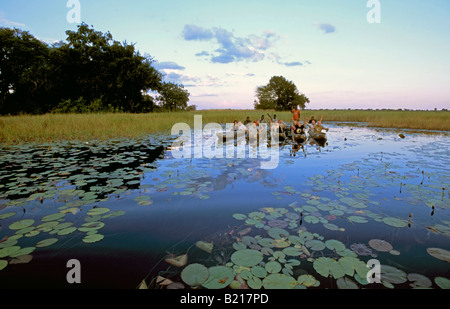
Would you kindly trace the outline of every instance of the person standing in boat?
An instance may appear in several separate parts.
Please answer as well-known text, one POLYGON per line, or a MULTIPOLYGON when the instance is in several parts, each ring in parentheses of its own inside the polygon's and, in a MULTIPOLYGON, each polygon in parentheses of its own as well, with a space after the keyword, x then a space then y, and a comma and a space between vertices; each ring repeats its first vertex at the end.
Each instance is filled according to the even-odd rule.
POLYGON ((301 112, 300 109, 295 109, 293 106, 291 110, 292 116, 292 121, 298 121, 296 122, 300 121, 301 112))

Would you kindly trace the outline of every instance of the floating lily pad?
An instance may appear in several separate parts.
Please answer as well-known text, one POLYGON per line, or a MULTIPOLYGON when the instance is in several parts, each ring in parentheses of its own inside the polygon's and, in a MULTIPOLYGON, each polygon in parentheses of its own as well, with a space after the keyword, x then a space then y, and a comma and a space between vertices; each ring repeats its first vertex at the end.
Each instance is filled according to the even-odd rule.
POLYGON ((181 277, 183 281, 187 284, 192 287, 200 286, 207 280, 209 276, 209 273, 208 268, 201 264, 195 263, 189 265, 185 267, 181 273, 181 277))
POLYGON ((51 214, 46 216, 42 218, 41 217, 41 221, 47 222, 51 221, 55 221, 62 218, 67 214, 64 213, 54 213, 56 214, 51 214))
POLYGON ((251 273, 255 276, 259 278, 265 278, 267 276, 267 272, 266 269, 260 266, 253 266, 251 269, 251 273))
POLYGON ((373 239, 369 241, 370 248, 371 247, 376 250, 382 252, 389 252, 393 250, 393 249, 392 245, 388 242, 384 240, 377 239, 373 239))
POLYGON ((254 266, 260 263, 263 259, 263 254, 259 251, 251 249, 245 249, 234 252, 231 257, 232 262, 239 266, 250 267, 254 266))
POLYGON ((56 238, 50 238, 48 239, 42 240, 37 243, 36 244, 35 246, 40 248, 43 247, 47 247, 51 245, 52 245, 58 241, 58 239, 56 238))
POLYGON ((208 289, 222 289, 228 286, 234 279, 234 272, 231 268, 224 266, 213 266, 208 269, 209 273, 209 277, 208 278, 202 285, 204 287, 208 289))
POLYGON ((438 259, 443 261, 450 262, 450 251, 444 249, 438 248, 427 248, 427 252, 432 256, 438 259))
POLYGON ((271 274, 265 278, 262 283, 265 289, 291 289, 295 288, 298 284, 298 282, 292 277, 285 274, 271 274))
POLYGON ((103 239, 104 237, 104 235, 96 233, 94 234, 88 235, 83 238, 82 241, 89 244, 97 242, 103 239))
POLYGON ((19 230, 24 229, 33 225, 35 221, 32 219, 23 219, 25 220, 20 220, 9 225, 9 229, 14 230, 19 230))
POLYGON ((237 214, 233 214, 233 217, 237 220, 246 220, 247 218, 248 217, 244 214, 239 214, 238 212, 237 214))
POLYGON ((311 287, 316 286, 318 282, 315 278, 314 276, 307 274, 303 274, 298 277, 297 280, 298 283, 307 287, 311 287))
POLYGON ((8 261, 2 260, 0 260, 0 271, 2 270, 8 265, 8 261))
POLYGON ((265 264, 265 270, 269 273, 278 273, 280 272, 282 268, 281 264, 275 261, 272 261, 265 264))
POLYGON ((399 269, 395 267, 387 265, 381 265, 381 280, 390 283, 395 284, 399 284, 403 283, 407 281, 407 277, 406 273, 399 269))
POLYGON ((305 245, 312 250, 316 251, 320 251, 326 248, 325 243, 322 242, 322 241, 315 239, 313 239, 306 242, 305 245))
POLYGON ((359 289, 358 285, 350 279, 346 277, 342 277, 338 279, 337 279, 336 283, 338 288, 341 289, 359 289))
POLYGON ((208 253, 211 253, 214 247, 213 242, 198 241, 196 244, 197 247, 202 250, 208 253))
POLYGON ((391 217, 386 217, 381 220, 386 224, 391 226, 400 228, 405 227, 407 226, 407 222, 408 221, 397 218, 391 217))
POLYGON ((442 277, 436 277, 434 280, 435 282, 440 288, 445 289, 450 289, 450 280, 446 278, 442 277))
POLYGON ((17 214, 15 212, 11 212, 9 213, 1 214, 0 216, 0 220, 2 219, 6 219, 11 217, 17 214))
POLYGON ((345 249, 346 248, 344 244, 341 241, 332 239, 330 240, 325 241, 325 245, 328 249, 332 250, 341 251, 345 249))
POLYGON ((355 223, 366 223, 369 221, 365 218, 360 216, 349 216, 347 219, 352 222, 355 223))
POLYGON ((321 275, 324 277, 329 277, 327 276, 331 275, 336 279, 342 277, 346 274, 346 272, 343 266, 335 260, 325 257, 320 257, 315 260, 314 261, 313 266, 316 271, 321 275))
POLYGON ((413 273, 411 273, 407 275, 407 279, 412 282, 414 282, 409 285, 413 287, 427 288, 432 286, 432 281, 427 277, 421 274, 413 273))
POLYGON ((110 209, 108 208, 103 207, 99 207, 97 208, 93 208, 87 212, 87 215, 93 216, 98 215, 104 214, 110 211, 110 209))

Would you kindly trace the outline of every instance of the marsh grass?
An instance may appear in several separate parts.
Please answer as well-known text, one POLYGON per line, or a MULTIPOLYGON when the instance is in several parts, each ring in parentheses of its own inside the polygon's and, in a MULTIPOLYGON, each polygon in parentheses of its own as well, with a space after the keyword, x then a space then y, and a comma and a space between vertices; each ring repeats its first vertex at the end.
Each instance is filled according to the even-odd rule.
MULTIPOLYGON (((142 137, 150 133, 169 132, 175 123, 186 123, 194 128, 194 115, 202 115, 203 124, 214 122, 222 124, 230 123, 234 120, 243 121, 248 115, 251 120, 255 120, 268 113, 272 116, 276 113, 278 118, 290 123, 291 117, 291 112, 282 112, 254 110, 209 110, 205 111, 164 113, 140 114, 115 113, 97 114, 50 114, 35 116, 28 115, 16 116, 0 116, 0 142, 5 145, 30 142, 40 143, 61 140, 76 140, 87 141, 95 139, 127 138, 135 138, 142 137)), ((450 112, 444 111, 417 111, 367 110, 304 110, 301 119, 309 119, 312 115, 318 120, 322 115, 325 123, 330 121, 343 122, 364 122, 373 127, 450 131, 450 112)))

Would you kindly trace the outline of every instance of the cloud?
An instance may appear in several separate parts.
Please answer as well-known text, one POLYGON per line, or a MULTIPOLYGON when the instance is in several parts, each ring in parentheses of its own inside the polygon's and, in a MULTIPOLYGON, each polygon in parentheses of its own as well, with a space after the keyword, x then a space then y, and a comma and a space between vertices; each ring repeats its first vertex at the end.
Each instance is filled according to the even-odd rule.
POLYGON ((168 70, 166 69, 175 70, 183 70, 186 68, 182 66, 177 64, 177 63, 169 61, 165 62, 156 62, 152 65, 158 70, 168 70))
POLYGON ((192 40, 209 40, 213 38, 213 34, 211 30, 205 29, 201 27, 194 25, 185 25, 183 32, 183 35, 184 39, 189 41, 192 40))
POLYGON ((208 56, 211 62, 224 64, 234 62, 243 61, 243 60, 256 62, 264 59, 266 50, 274 46, 275 42, 280 38, 274 31, 265 31, 260 35, 253 34, 246 37, 236 37, 233 32, 227 30, 219 27, 215 27, 211 29, 207 29, 194 25, 185 25, 183 32, 184 39, 188 41, 196 40, 201 41, 214 41, 218 44, 218 48, 211 52, 205 51, 196 54, 196 56, 208 56))
POLYGON ((324 31, 325 34, 330 33, 334 33, 336 30, 335 26, 332 25, 327 23, 321 23, 317 24, 318 23, 314 24, 321 30, 324 31))
POLYGON ((25 24, 9 20, 6 18, 4 13, 2 12, 0 12, 0 26, 8 27, 21 28, 27 28, 27 26, 25 24))
POLYGON ((296 61, 298 62, 285 62, 284 65, 288 67, 297 66, 303 66, 303 63, 296 61))

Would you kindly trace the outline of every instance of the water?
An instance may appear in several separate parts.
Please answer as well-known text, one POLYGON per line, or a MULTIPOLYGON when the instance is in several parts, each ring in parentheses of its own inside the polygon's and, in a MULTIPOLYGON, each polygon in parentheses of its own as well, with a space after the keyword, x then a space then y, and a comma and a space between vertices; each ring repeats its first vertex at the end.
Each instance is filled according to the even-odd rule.
POLYGON ((2 149, 0 153, 0 247, 0 259, 9 263, 0 272, 0 287, 5 288, 135 288, 144 280, 152 288, 158 287, 155 279, 159 275, 181 283, 180 273, 184 267, 174 267, 164 260, 170 255, 188 255, 187 265, 198 263, 210 268, 219 265, 234 269, 253 287, 269 287, 269 274, 260 278, 242 271, 234 253, 243 246, 249 250, 264 252, 263 260, 257 264, 264 267, 272 260, 280 265, 279 278, 294 281, 297 288, 306 287, 296 281, 302 275, 312 275, 317 283, 307 288, 335 288, 341 285, 343 276, 363 288, 412 288, 414 273, 428 278, 432 288, 439 288, 435 278, 450 278, 449 257, 433 257, 426 249, 433 248, 450 251, 449 154, 450 138, 446 132, 427 134, 422 132, 402 131, 406 138, 399 138, 400 131, 368 128, 357 124, 337 125, 331 123, 327 144, 323 147, 307 144, 298 148, 289 141, 280 145, 278 166, 273 169, 261 169, 261 159, 250 158, 247 145, 244 158, 174 158, 170 147, 174 137, 159 135, 136 141, 120 140, 103 143, 69 143, 17 146, 2 149), (353 274, 324 276, 318 271, 319 257, 337 260, 349 255, 363 263, 371 259, 391 267, 382 284, 368 284, 353 274), (289 234, 279 248, 258 243, 263 238, 269 238, 277 223, 289 234), (65 265, 72 258, 81 262, 81 284, 71 286, 65 278, 70 269, 65 265), (368 244, 374 238, 390 243, 394 251, 388 252, 379 251, 368 244), (197 241, 213 243, 213 250, 207 253, 196 246, 197 241), (329 249, 330 240, 336 240, 345 246, 345 252, 329 249), (312 237, 318 248, 307 242, 295 243, 293 236, 312 237), (287 247, 299 249, 303 247, 307 251, 292 257, 285 254, 287 247), (368 255, 358 255, 350 249, 355 245, 367 249, 368 255), (58 242, 48 246, 36 246, 40 241, 54 237, 58 242), (60 213, 62 217, 48 220, 46 216, 60 213), (26 226, 18 228, 11 224, 20 221, 26 226), (89 244, 90 234, 99 239, 89 244))

